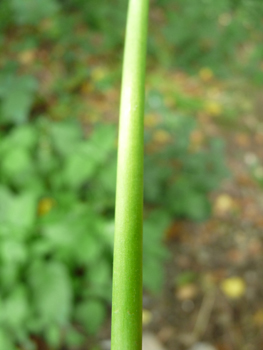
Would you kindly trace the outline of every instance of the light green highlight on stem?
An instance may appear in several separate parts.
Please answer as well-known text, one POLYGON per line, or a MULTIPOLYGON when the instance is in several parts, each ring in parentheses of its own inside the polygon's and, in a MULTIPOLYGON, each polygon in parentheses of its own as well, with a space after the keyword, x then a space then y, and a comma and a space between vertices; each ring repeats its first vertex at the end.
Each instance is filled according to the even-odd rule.
POLYGON ((121 98, 118 155, 117 182, 115 226, 113 280, 112 321, 112 331, 111 350, 141 350, 142 346, 142 239, 143 207, 143 131, 145 68, 146 47, 148 20, 148 0, 130 0, 129 4, 125 43, 121 98))

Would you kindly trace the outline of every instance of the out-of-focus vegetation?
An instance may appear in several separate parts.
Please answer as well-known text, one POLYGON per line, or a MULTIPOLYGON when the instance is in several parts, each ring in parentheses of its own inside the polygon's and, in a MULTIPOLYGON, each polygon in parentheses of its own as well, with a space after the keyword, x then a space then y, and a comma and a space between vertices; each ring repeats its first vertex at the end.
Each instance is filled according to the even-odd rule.
MULTIPOLYGON (((4 125, 0 144, 1 170, 0 203, 1 207, 0 218, 1 299, 2 305, 1 322, 3 335, 0 339, 7 349, 13 349, 8 339, 17 341, 30 348, 28 334, 42 334, 52 346, 58 346, 62 341, 70 344, 75 341, 83 339, 74 327, 75 323, 82 326, 82 330, 92 333, 96 332, 106 314, 106 307, 111 297, 111 272, 114 223, 113 224, 116 163, 116 139, 115 130, 112 125, 98 125, 88 138, 84 139, 78 122, 71 120, 56 122, 43 117, 29 122, 10 127, 8 131, 4 131, 4 125), (62 336, 62 329, 66 336, 62 336)), ((169 138, 169 144, 160 146, 155 150, 149 141, 145 144, 149 147, 145 162, 145 201, 149 206, 145 222, 144 249, 144 286, 150 290, 156 291, 160 288, 163 277, 162 262, 167 256, 167 252, 161 242, 163 233, 174 216, 182 216, 198 219, 206 218, 210 210, 206 194, 217 186, 220 179, 224 175, 221 150, 215 142, 209 151, 189 151, 189 134, 193 127, 193 120, 185 117, 183 121, 178 117, 172 133, 167 129, 151 130, 153 134, 169 138), (180 138, 175 143, 172 134, 180 133, 180 138)), ((147 138, 151 136, 149 131, 147 138)))
MULTIPOLYGON (((8 350, 19 349, 34 349, 36 336, 41 337, 55 349, 63 343, 74 349, 84 342, 88 333, 96 333, 105 318, 111 295, 111 275, 116 156, 116 121, 121 62, 127 2, 118 0, 96 2, 92 0, 1 0, 0 9, 0 143, 0 348, 8 350)), ((262 34, 258 29, 262 20, 263 6, 259 1, 225 1, 156 0, 151 3, 149 50, 149 87, 147 91, 145 144, 146 142, 145 174, 144 287, 152 291, 160 289, 163 275, 162 264, 168 253, 162 243, 165 230, 174 218, 205 219, 210 215, 209 193, 217 187, 226 173, 221 140, 200 137, 200 126, 194 117, 199 113, 214 116, 223 114, 223 101, 217 102, 217 96, 211 100, 199 93, 189 96, 180 87, 181 75, 164 77, 158 70, 163 67, 198 75, 204 84, 215 76, 227 77, 234 72, 250 76, 255 83, 262 83, 262 34)), ((225 112, 231 114, 226 101, 225 112)))

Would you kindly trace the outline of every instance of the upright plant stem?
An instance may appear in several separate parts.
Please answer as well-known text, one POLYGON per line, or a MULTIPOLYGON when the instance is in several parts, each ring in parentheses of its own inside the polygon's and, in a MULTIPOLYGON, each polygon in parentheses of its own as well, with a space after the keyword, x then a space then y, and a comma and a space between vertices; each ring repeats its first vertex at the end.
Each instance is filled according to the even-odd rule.
POLYGON ((112 331, 111 350, 141 350, 142 344, 142 231, 143 209, 143 125, 144 105, 145 63, 148 19, 148 0, 130 0, 129 4, 125 43, 121 98, 118 155, 117 184, 115 226, 114 251, 113 283, 112 318, 112 331))

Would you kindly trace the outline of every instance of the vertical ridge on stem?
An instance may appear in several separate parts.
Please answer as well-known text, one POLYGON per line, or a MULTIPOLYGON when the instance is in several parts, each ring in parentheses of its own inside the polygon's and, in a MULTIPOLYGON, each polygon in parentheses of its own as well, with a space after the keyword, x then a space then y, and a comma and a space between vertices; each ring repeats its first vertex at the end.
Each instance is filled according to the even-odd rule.
POLYGON ((112 317, 112 350, 141 350, 142 334, 142 234, 143 212, 143 155, 144 149, 143 142, 144 96, 146 50, 148 19, 148 0, 130 0, 129 4, 125 43, 121 94, 118 155, 116 203, 114 249, 113 284, 112 317))

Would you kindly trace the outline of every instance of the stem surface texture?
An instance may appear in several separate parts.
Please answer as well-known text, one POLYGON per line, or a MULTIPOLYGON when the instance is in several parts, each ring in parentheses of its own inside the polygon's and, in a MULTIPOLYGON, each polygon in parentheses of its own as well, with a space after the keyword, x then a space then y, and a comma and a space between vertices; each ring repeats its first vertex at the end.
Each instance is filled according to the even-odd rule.
POLYGON ((124 54, 121 96, 118 155, 117 181, 114 250, 113 282, 112 317, 112 329, 111 350, 141 350, 142 346, 142 246, 143 202, 143 165, 144 139, 143 134, 145 74, 145 64, 148 18, 148 0, 130 0, 129 4, 124 54))

